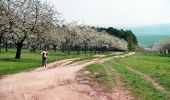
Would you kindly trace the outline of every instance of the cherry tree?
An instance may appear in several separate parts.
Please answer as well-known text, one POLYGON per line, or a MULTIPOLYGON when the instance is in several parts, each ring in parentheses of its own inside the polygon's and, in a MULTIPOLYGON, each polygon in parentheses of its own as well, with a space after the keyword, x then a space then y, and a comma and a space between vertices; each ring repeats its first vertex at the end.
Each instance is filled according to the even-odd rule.
POLYGON ((34 34, 30 35, 29 39, 29 43, 28 43, 34 52, 38 47, 39 46, 43 46, 41 47, 45 48, 51 44, 52 45, 55 47, 56 47, 56 42, 54 41, 59 40, 56 38, 59 38, 58 33, 61 29, 57 26, 59 25, 61 20, 60 15, 54 8, 54 7, 47 4, 43 4, 39 5, 39 10, 37 24, 34 31, 34 34))
POLYGON ((1 52, 2 38, 4 38, 4 36, 8 31, 9 27, 8 22, 9 24, 8 19, 9 15, 8 12, 9 12, 7 8, 8 8, 4 0, 1 0, 0 3, 0 52, 1 52))
POLYGON ((170 38, 167 39, 157 44, 153 47, 153 49, 160 52, 161 53, 168 54, 170 51, 170 38))
MULTIPOLYGON (((11 36, 11 38, 15 44, 17 49, 16 55, 15 58, 20 59, 21 51, 24 44, 25 43, 30 44, 33 49, 35 50, 40 43, 43 42, 44 45, 49 45, 47 37, 49 36, 50 26, 55 25, 59 22, 59 17, 54 10, 53 7, 47 4, 43 4, 38 0, 4 0, 3 4, 6 8, 8 12, 8 14, 7 12, 8 17, 3 17, 3 11, 0 17, 7 18, 7 21, 4 20, 6 19, 1 20, 0 23, 3 24, 1 23, 7 22, 7 24, 5 23, 5 26, 10 28, 5 28, 11 36)), ((0 29, 2 30, 4 26, 0 25, 0 29)))
POLYGON ((39 1, 29 0, 7 0, 8 10, 9 10, 11 15, 10 16, 8 19, 9 20, 9 24, 10 28, 9 29, 9 33, 11 34, 11 38, 15 44, 17 48, 16 56, 15 57, 16 59, 20 59, 21 51, 21 50, 23 46, 24 41, 27 39, 30 34, 33 34, 34 29, 37 23, 38 15, 38 5, 39 1))

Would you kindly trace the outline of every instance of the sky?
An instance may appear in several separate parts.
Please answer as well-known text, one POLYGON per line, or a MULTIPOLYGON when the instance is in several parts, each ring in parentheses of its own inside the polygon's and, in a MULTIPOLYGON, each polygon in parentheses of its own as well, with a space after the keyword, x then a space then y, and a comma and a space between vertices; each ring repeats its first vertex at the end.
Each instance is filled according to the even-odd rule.
POLYGON ((56 10, 61 13, 66 22, 70 22, 74 20, 78 21, 79 23, 84 24, 99 26, 118 26, 122 27, 141 26, 159 24, 163 24, 170 23, 170 0, 46 0, 56 7, 56 10))

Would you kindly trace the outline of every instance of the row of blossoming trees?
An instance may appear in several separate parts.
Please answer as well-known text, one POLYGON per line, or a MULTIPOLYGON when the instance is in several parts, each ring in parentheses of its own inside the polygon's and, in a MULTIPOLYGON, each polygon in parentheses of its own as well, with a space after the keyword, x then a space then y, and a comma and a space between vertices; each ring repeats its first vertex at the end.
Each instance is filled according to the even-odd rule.
POLYGON ((28 48, 32 50, 34 52, 39 48, 53 48, 54 50, 59 49, 65 51, 67 50, 69 55, 71 50, 76 50, 78 54, 82 49, 86 54, 86 51, 104 52, 105 51, 117 50, 126 51, 127 49, 127 42, 122 39, 109 35, 106 31, 98 31, 94 28, 90 26, 86 25, 78 25, 74 22, 68 24, 64 24, 64 22, 62 18, 59 13, 55 11, 54 7, 49 5, 50 4, 40 2, 40 0, 1 0, 0 3, 0 52, 1 50, 1 46, 6 46, 6 49, 7 48, 9 44, 16 48, 17 49, 15 58, 20 59, 21 52, 22 48, 28 48))
POLYGON ((161 54, 169 54, 170 52, 170 38, 168 38, 163 41, 161 41, 161 42, 154 45, 153 50, 157 51, 161 54))

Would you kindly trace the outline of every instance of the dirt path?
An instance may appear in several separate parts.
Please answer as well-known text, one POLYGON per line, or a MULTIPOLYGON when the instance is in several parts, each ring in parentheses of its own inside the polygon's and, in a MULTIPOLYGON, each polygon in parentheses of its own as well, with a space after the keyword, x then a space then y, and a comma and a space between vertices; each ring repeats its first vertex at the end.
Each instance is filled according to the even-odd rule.
MULTIPOLYGON (((48 69, 39 68, 29 72, 24 72, 13 75, 9 75, 4 77, 0 80, 0 100, 109 100, 104 96, 100 96, 100 98, 96 98, 95 96, 95 92, 90 86, 86 85, 77 84, 77 82, 75 82, 75 72, 76 72, 86 66, 92 64, 97 63, 101 63, 107 60, 113 59, 115 57, 110 57, 112 58, 97 58, 90 61, 88 61, 72 62, 76 60, 74 59, 68 59, 55 62, 48 65, 48 69), (79 92, 83 90, 84 92, 83 92, 79 92), (89 91, 87 92, 84 91, 89 91)), ((128 56, 131 55, 129 52, 128 56)), ((121 99, 124 100, 126 99, 121 99)))

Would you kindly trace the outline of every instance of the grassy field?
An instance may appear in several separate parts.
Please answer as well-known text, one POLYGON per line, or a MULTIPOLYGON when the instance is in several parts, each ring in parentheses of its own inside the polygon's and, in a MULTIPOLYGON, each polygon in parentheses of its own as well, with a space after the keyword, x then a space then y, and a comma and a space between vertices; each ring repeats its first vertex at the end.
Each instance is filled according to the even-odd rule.
MULTIPOLYGON (((111 91, 118 86, 131 92, 131 95, 140 100, 168 100, 168 94, 160 91, 150 82, 147 80, 142 76, 129 70, 128 68, 131 68, 151 77, 158 83, 162 85, 165 89, 166 91, 170 92, 170 56, 166 55, 160 55, 156 53, 140 52, 139 52, 134 55, 129 57, 113 59, 102 64, 97 64, 89 65, 82 70, 86 70, 91 72, 84 77, 88 77, 95 81, 99 83, 100 88, 101 88, 105 91, 111 91)), ((40 52, 42 51, 37 51, 37 53, 31 53, 27 50, 22 50, 22 55, 20 60, 14 59, 15 55, 15 49, 11 49, 7 52, 4 51, 0 53, 0 76, 2 75, 11 74, 23 71, 27 71, 41 66, 41 56, 40 52)), ((93 59, 95 54, 94 53, 90 53, 84 54, 82 53, 78 56, 76 52, 72 52, 71 55, 67 55, 67 53, 64 53, 60 51, 55 52, 53 51, 49 51, 48 62, 50 62, 63 59, 72 58, 81 58, 78 61, 88 60, 93 59)), ((107 52, 109 53, 101 54, 102 55, 107 55, 104 57, 110 57, 111 52, 107 52)), ((80 76, 83 77, 85 76, 80 76)))
POLYGON ((117 62, 123 66, 126 66, 131 67, 135 69, 152 77, 159 83, 163 85, 166 89, 166 90, 170 91, 170 72, 169 74, 170 70, 170 56, 166 55, 161 55, 154 53, 148 53, 144 52, 146 53, 138 53, 134 56, 130 57, 130 59, 128 58, 121 59, 117 59, 116 62, 117 62))
POLYGON ((125 88, 130 91, 133 96, 140 100, 168 100, 168 94, 167 94, 156 89, 151 82, 147 81, 144 77, 133 72, 128 69, 128 67, 132 68, 146 75, 150 76, 158 83, 162 85, 165 89, 166 90, 170 92, 170 57, 165 55, 160 55, 155 53, 151 53, 141 52, 142 53, 138 53, 130 57, 114 59, 115 60, 108 61, 103 64, 97 64, 88 66, 84 69, 91 72, 89 75, 90 78, 92 78, 96 81, 99 81, 101 87, 105 87, 106 90, 116 87, 116 84, 122 84, 121 87, 124 88, 125 88), (102 74, 98 76, 100 77, 90 77, 90 76, 94 76, 95 71, 102 74), (121 81, 116 79, 118 78, 116 77, 120 77, 122 78, 121 81), (113 84, 115 85, 110 85, 113 84))
MULTIPOLYGON (((22 51, 21 58, 20 60, 16 59, 14 59, 16 50, 14 49, 9 49, 8 53, 7 51, 6 53, 4 49, 3 48, 1 53, 0 51, 0 76, 2 75, 11 74, 23 71, 27 71, 37 67, 40 67, 41 65, 41 51, 37 51, 36 53, 30 53, 29 50, 23 49, 22 51)), ((48 51, 49 55, 48 56, 48 63, 51 62, 58 60, 70 58, 77 58, 75 57, 82 58, 79 60, 84 60, 89 59, 87 60, 94 58, 94 56, 93 58, 94 53, 88 53, 86 54, 82 53, 78 55, 76 52, 71 52, 71 53, 69 56, 66 51, 66 53, 64 53, 60 51, 55 52, 52 50, 48 51)))

